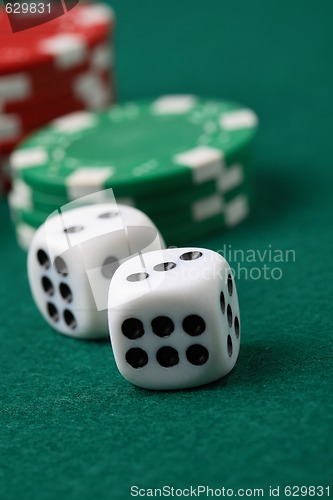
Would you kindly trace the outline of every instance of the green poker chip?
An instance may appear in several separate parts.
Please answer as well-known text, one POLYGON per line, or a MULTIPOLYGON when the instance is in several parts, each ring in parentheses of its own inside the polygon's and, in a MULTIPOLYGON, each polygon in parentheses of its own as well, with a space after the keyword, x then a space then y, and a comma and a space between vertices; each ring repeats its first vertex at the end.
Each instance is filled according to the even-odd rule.
MULTIPOLYGON (((216 182, 208 182, 199 188, 198 186, 184 191, 174 192, 173 197, 167 196, 161 196, 154 198, 134 197, 122 199, 122 198, 117 199, 118 203, 132 206, 137 208, 153 218, 156 216, 163 217, 167 217, 172 213, 181 214, 185 213, 192 214, 193 219, 205 217, 205 213, 209 213, 214 212, 214 203, 216 207, 216 198, 227 199, 229 195, 236 187, 245 185, 250 192, 251 186, 252 168, 247 162, 242 164, 236 164, 228 169, 228 171, 222 178, 223 182, 221 185, 216 182)), ((66 205, 71 202, 63 197, 58 197, 33 190, 21 180, 16 180, 13 184, 12 197, 14 206, 30 211, 42 212, 48 214, 66 205)), ((192 217, 188 215, 189 220, 192 217)))
POLYGON ((163 236, 168 246, 178 246, 187 245, 199 241, 201 238, 223 233, 227 229, 236 226, 245 220, 249 213, 251 205, 251 200, 247 194, 239 193, 228 201, 222 214, 214 216, 204 221, 193 222, 188 224, 178 224, 164 232, 163 236))
MULTIPOLYGON (((206 206, 215 207, 211 215, 206 213, 204 219, 197 218, 193 218, 193 212, 170 211, 169 213, 160 216, 151 214, 149 215, 158 228, 166 241, 167 245, 180 245, 195 241, 199 238, 210 235, 213 232, 222 232, 225 228, 235 226, 248 216, 250 205, 250 199, 248 187, 246 181, 241 186, 236 187, 228 192, 228 196, 224 197, 223 201, 216 199, 206 199, 206 206)), ((26 247, 31 238, 33 233, 47 218, 50 214, 26 209, 19 207, 16 203, 15 198, 11 195, 9 199, 12 219, 16 227, 17 236, 21 246, 26 247)))
POLYGON ((154 100, 133 102, 115 106, 101 113, 80 112, 55 120, 52 124, 33 135, 12 154, 11 163, 15 176, 21 179, 33 189, 70 200, 107 188, 113 188, 116 198, 127 197, 157 197, 161 194, 172 199, 174 191, 179 192, 210 182, 216 183, 232 164, 250 151, 257 129, 257 117, 252 111, 233 102, 185 96, 165 96, 154 100))
MULTIPOLYGON (((245 194, 240 192, 236 194, 228 202, 223 213, 214 216, 204 221, 193 222, 189 223, 176 221, 168 227, 159 227, 167 246, 178 246, 198 241, 201 238, 220 233, 231 227, 235 226, 242 222, 248 216, 250 205, 249 197, 245 194)), ((41 222, 40 215, 23 211, 16 210, 12 210, 12 217, 15 223, 16 233, 19 244, 23 249, 28 250, 34 234, 41 222)))
MULTIPOLYGON (((135 207, 148 214, 163 214, 168 213, 171 209, 178 210, 182 210, 186 207, 205 198, 215 194, 217 190, 216 182, 210 181, 201 186, 196 186, 191 189, 183 191, 179 190, 174 192, 173 196, 145 197, 132 197, 118 198, 116 201, 121 204, 126 204, 135 207)), ((79 200, 69 200, 62 196, 50 195, 37 190, 33 189, 21 180, 17 180, 13 182, 13 189, 20 201, 22 207, 31 210, 50 213, 67 204, 73 201, 79 200)))
MULTIPOLYGON (((209 191, 205 190, 200 197, 191 198, 185 195, 175 203, 169 198, 165 200, 165 206, 161 197, 155 205, 143 199, 131 203, 131 205, 146 213, 153 221, 161 231, 167 230, 171 227, 173 228, 182 224, 204 221, 208 220, 217 215, 221 215, 225 209, 225 205, 239 193, 244 193, 248 195, 251 191, 251 183, 249 177, 250 168, 246 165, 236 164, 228 170, 228 176, 223 177, 224 185, 219 186, 215 185, 213 190, 209 191)), ((65 201, 47 209, 38 209, 36 206, 35 193, 21 181, 15 181, 14 188, 10 196, 9 201, 12 210, 16 210, 18 219, 23 221, 34 227, 39 227, 47 218, 51 213, 66 205, 65 201)), ((40 197, 48 198, 46 194, 39 193, 40 197)), ((121 204, 123 200, 118 200, 121 204)), ((125 199, 123 204, 127 204, 125 199)))

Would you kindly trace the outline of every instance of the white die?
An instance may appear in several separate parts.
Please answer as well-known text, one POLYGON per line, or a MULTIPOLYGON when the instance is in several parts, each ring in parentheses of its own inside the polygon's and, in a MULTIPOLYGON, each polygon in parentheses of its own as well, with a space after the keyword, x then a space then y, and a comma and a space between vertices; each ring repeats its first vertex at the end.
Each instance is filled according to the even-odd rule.
POLYGON ((108 336, 107 308, 108 292, 111 277, 118 266, 125 260, 138 253, 163 248, 164 243, 155 225, 143 212, 131 207, 113 204, 101 204, 81 207, 50 217, 35 233, 28 255, 28 274, 31 291, 36 304, 42 315, 50 325, 63 334, 79 338, 96 338, 108 336))
POLYGON ((112 346, 117 366, 124 378, 136 385, 146 388, 167 390, 199 386, 216 380, 230 372, 237 360, 240 343, 240 317, 237 293, 231 270, 226 260, 219 254, 210 250, 198 248, 179 248, 151 252, 139 257, 133 257, 118 268, 111 281, 109 293, 109 326, 112 346))

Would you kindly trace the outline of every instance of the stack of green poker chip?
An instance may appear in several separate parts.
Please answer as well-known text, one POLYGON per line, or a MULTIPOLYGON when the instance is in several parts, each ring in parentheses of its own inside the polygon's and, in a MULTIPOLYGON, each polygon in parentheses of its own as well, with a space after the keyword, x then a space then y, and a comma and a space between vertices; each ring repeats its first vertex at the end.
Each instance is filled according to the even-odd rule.
POLYGON ((21 245, 27 248, 30 234, 55 210, 71 202, 89 194, 112 188, 116 201, 134 206, 143 211, 156 223, 168 245, 178 245, 240 222, 248 214, 252 193, 252 147, 257 129, 257 117, 252 111, 232 102, 182 95, 178 96, 165 96, 154 100, 133 102, 115 106, 101 113, 75 113, 55 121, 29 138, 12 154, 11 163, 14 177, 13 190, 9 199, 13 218, 21 245))

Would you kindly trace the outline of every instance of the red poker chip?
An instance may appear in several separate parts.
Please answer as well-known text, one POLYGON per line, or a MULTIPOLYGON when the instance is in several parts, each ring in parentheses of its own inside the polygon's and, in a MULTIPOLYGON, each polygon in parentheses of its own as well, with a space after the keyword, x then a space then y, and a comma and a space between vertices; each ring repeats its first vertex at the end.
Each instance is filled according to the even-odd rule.
POLYGON ((41 105, 28 106, 16 113, 0 113, 0 153, 5 154, 9 154, 15 147, 20 142, 37 129, 45 125, 54 119, 73 112, 85 110, 98 110, 109 106, 115 102, 115 96, 113 79, 105 72, 98 76, 94 73, 88 73, 79 81, 80 85, 77 85, 75 92, 71 92, 60 99, 50 99, 41 105))
POLYGON ((38 69, 44 72, 51 71, 57 73, 62 70, 66 70, 82 65, 86 60, 87 50, 102 39, 106 39, 113 24, 113 14, 111 9, 105 5, 98 4, 78 5, 67 13, 46 23, 17 33, 13 33, 7 14, 4 10, 0 10, 0 42, 1 46, 0 75, 6 75, 34 69, 38 74, 38 69))
POLYGON ((99 88, 103 93, 105 86, 109 87, 109 92, 112 98, 114 91, 113 76, 111 72, 106 70, 102 71, 90 70, 80 72, 74 77, 70 79, 61 79, 51 82, 48 86, 43 86, 35 92, 31 98, 20 101, 1 102, 0 98, 0 116, 3 114, 20 114, 33 113, 33 110, 49 106, 53 101, 58 100, 65 99, 70 95, 78 98, 88 92, 90 87, 97 93, 99 88), (97 85, 93 85, 95 80, 97 85))
POLYGON ((89 70, 100 71, 109 71, 113 64, 112 59, 112 47, 107 40, 100 40, 97 44, 93 45, 87 52, 87 57, 84 63, 69 69, 58 71, 53 70, 43 71, 36 71, 36 68, 31 70, 8 74, 9 75, 0 75, 0 110, 9 111, 21 105, 34 100, 37 95, 53 91, 55 86, 64 87, 68 84, 68 89, 72 80, 89 70))
POLYGON ((107 106, 114 101, 114 89, 112 71, 112 61, 109 56, 114 19, 112 10, 108 6, 101 4, 90 4, 76 5, 76 0, 70 8, 66 3, 67 9, 72 8, 69 12, 54 19, 39 25, 20 31, 29 20, 22 17, 22 26, 14 28, 12 15, 8 17, 4 10, 0 8, 0 42, 1 46, 0 69, 0 154, 9 154, 19 142, 36 129, 46 125, 49 121, 72 112, 84 110, 97 110, 107 106))
POLYGON ((13 139, 4 140, 0 145, 0 155, 10 155, 16 146, 26 138, 32 131, 31 132, 27 131, 27 133, 16 137, 13 139))
POLYGON ((0 196, 7 194, 10 191, 11 187, 10 170, 9 165, 9 161, 7 156, 1 156, 0 159, 0 196))
POLYGON ((54 118, 81 109, 91 109, 95 110, 104 108, 110 105, 110 88, 106 78, 103 78, 93 74, 88 74, 86 80, 81 80, 81 87, 78 85, 74 92, 64 95, 62 99, 55 98, 51 99, 47 102, 41 105, 28 106, 17 113, 8 113, 0 114, 0 124, 3 123, 3 130, 5 129, 4 124, 7 117, 9 121, 15 117, 16 121, 21 124, 20 129, 26 131, 46 123, 54 118))
POLYGON ((0 115, 0 134, 2 138, 0 140, 0 152, 9 154, 17 144, 32 132, 53 120, 60 117, 77 111, 102 109, 109 106, 112 100, 109 84, 104 84, 104 93, 100 88, 94 93, 93 88, 90 93, 90 97, 88 97, 89 90, 86 88, 86 96, 74 96, 70 94, 59 100, 56 99, 41 107, 34 106, 23 111, 18 114, 6 114, 0 115))

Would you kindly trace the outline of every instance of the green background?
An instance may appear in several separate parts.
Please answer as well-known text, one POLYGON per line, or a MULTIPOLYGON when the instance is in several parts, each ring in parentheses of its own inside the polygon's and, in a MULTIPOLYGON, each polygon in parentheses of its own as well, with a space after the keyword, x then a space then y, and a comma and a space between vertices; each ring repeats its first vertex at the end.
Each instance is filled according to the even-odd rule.
MULTIPOLYGON (((241 276, 237 284, 241 309, 242 343, 238 364, 227 378, 202 389, 167 393, 149 392, 132 387, 117 373, 109 342, 79 342, 56 334, 45 324, 33 304, 27 282, 24 253, 17 248, 5 201, 1 202, 1 277, 0 368, 1 374, 0 499, 130 499, 130 484, 144 487, 204 485, 243 488, 294 485, 333 485, 333 379, 332 304, 333 196, 332 91, 333 5, 331 0, 230 1, 114 0, 112 4, 117 14, 117 59, 119 96, 121 100, 177 92, 191 92, 234 99, 256 109, 262 125, 257 146, 257 202, 250 219, 232 231, 193 243, 218 250, 226 244, 239 249, 295 249, 296 261, 282 264, 283 277, 279 280, 247 279, 241 276)), ((264 263, 242 263, 249 270, 264 263)), ((265 260, 266 266, 277 266, 265 260)))

